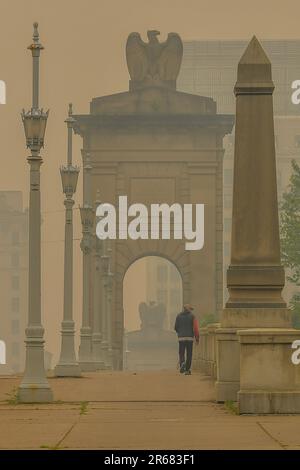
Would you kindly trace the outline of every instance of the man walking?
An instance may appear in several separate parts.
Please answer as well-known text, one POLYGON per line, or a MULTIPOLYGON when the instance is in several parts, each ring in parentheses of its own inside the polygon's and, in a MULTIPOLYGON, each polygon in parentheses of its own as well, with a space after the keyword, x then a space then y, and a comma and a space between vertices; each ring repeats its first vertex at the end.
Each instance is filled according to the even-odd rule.
POLYGON ((179 355, 180 373, 185 373, 185 375, 191 375, 191 368, 193 345, 193 341, 195 337, 196 343, 199 344, 199 335, 198 322, 196 318, 192 312, 194 308, 189 304, 185 304, 182 312, 177 315, 175 323, 175 330, 177 334, 179 342, 179 355))

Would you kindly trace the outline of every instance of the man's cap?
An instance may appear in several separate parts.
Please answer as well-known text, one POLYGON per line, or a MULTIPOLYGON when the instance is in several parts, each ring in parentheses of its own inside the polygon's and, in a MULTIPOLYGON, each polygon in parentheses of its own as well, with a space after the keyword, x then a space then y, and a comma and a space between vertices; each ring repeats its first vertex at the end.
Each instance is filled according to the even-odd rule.
POLYGON ((184 309, 189 310, 194 310, 194 309, 193 305, 189 304, 185 304, 184 307, 184 309))

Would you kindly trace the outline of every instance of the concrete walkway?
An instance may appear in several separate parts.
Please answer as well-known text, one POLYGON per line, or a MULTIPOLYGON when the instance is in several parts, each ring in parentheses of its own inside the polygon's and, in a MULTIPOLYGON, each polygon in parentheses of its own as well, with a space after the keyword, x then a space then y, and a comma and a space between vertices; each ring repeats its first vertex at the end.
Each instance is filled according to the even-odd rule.
POLYGON ((214 403, 214 391, 212 383, 209 378, 196 373, 191 376, 180 375, 176 371, 154 372, 104 372, 90 373, 79 379, 64 379, 48 378, 54 393, 56 403, 41 405, 23 405, 16 403, 15 391, 21 379, 17 377, 0 378, 0 449, 173 449, 300 449, 300 416, 239 416, 234 414, 234 410, 214 403))

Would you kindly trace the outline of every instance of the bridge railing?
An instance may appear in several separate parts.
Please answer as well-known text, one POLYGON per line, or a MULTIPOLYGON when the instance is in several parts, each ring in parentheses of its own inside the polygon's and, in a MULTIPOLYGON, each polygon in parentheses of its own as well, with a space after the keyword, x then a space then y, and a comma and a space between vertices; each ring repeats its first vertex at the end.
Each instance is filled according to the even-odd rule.
POLYGON ((208 375, 214 379, 216 379, 217 369, 217 339, 216 330, 220 327, 220 323, 211 323, 199 329, 199 345, 194 356, 193 367, 208 375))

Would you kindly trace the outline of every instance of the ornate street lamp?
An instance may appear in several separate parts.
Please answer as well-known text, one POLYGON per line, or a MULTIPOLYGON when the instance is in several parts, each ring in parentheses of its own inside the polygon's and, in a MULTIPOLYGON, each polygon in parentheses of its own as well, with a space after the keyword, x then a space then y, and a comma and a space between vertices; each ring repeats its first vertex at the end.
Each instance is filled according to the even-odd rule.
POLYGON ((33 65, 33 86, 32 109, 27 112, 23 111, 21 115, 25 131, 26 145, 32 153, 27 159, 30 166, 30 188, 29 211, 29 276, 28 299, 28 324, 26 330, 26 359, 24 376, 18 390, 18 398, 20 402, 28 403, 37 402, 49 402, 53 400, 53 395, 47 380, 44 365, 44 330, 41 321, 41 222, 40 199, 40 167, 43 161, 39 153, 44 144, 44 138, 48 113, 39 108, 39 62, 40 52, 43 48, 39 41, 38 23, 34 23, 33 43, 27 48, 32 51, 33 65))
POLYGON ((46 127, 48 115, 49 111, 45 112, 41 109, 32 108, 31 110, 27 112, 23 109, 21 115, 24 127, 25 134, 26 138, 26 146, 35 152, 39 153, 40 149, 44 146, 44 138, 46 127))
POLYGON ((72 165, 72 131, 75 120, 72 116, 72 106, 70 103, 69 108, 68 118, 66 119, 68 136, 67 165, 60 168, 63 192, 66 197, 64 203, 66 209, 65 214, 65 234, 64 269, 64 300, 63 317, 61 333, 61 352, 59 362, 55 369, 55 375, 61 377, 79 377, 81 373, 79 365, 76 359, 74 340, 75 330, 75 326, 73 318, 73 207, 74 203, 73 196, 76 191, 79 172, 79 167, 72 165))

